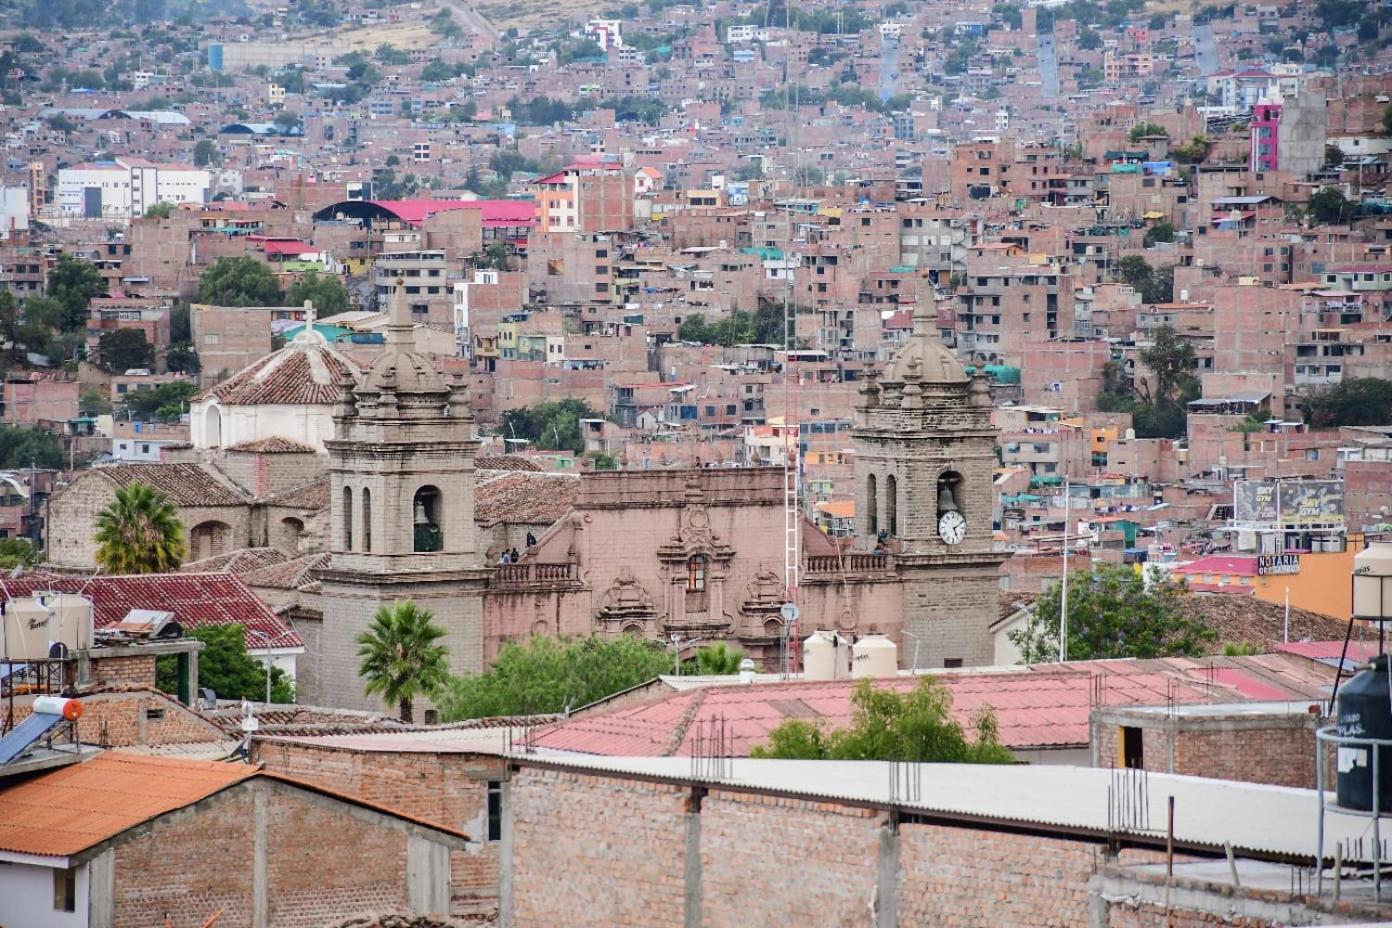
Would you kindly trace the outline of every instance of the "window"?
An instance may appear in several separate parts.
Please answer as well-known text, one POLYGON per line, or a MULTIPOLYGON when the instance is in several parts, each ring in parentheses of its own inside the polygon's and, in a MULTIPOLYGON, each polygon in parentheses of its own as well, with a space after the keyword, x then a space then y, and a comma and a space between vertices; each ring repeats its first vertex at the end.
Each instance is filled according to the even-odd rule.
POLYGON ((54 910, 64 912, 76 912, 76 870, 71 868, 53 870, 54 895, 53 906, 54 910))
POLYGON ((442 550, 443 544, 442 498, 439 490, 432 486, 424 486, 416 491, 413 502, 412 513, 414 530, 413 549, 417 552, 433 552, 442 550))
POLYGON ((886 498, 885 502, 886 514, 886 527, 891 536, 897 536, 897 481, 895 476, 889 475, 886 479, 885 484, 886 498))
POLYGON ((1122 726, 1120 732, 1119 746, 1120 760, 1123 767, 1142 769, 1144 765, 1143 750, 1143 731, 1140 727, 1122 726))
POLYGON ((362 528, 363 550, 368 553, 372 552, 371 498, 370 489, 364 488, 362 492, 362 528))
POLYGON ((502 781, 488 781, 487 792, 488 841, 493 842, 500 841, 502 836, 502 781))
POLYGON ((950 669, 953 668, 959 668, 963 667, 963 658, 944 658, 944 668, 950 669))
POLYGON ((688 570, 687 587, 687 592, 704 592, 706 588, 706 582, 708 559, 706 555, 697 554, 690 557, 687 563, 688 570))
POLYGON ((351 488, 345 486, 342 493, 343 509, 342 517, 343 551, 353 551, 353 492, 351 488))
POLYGON ((868 531, 871 536, 878 536, 878 504, 876 476, 872 474, 867 477, 867 499, 866 506, 868 531))

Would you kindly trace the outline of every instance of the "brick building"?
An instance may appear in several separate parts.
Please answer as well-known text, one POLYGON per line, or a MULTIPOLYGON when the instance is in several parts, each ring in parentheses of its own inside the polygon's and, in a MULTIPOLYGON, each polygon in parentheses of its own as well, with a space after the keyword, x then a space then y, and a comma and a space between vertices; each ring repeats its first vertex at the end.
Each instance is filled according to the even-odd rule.
POLYGON ((451 884, 449 854, 469 847, 468 835, 352 796, 240 764, 107 754, 24 779, 7 779, 0 767, 0 860, 0 920, 17 925, 65 925, 122 928, 162 924, 176 928, 198 928, 220 914, 223 924, 317 928, 363 912, 415 914, 444 913, 448 910, 451 884), (353 854, 323 854, 329 847, 352 847, 353 854), (313 880, 305 881, 312 860, 313 880))

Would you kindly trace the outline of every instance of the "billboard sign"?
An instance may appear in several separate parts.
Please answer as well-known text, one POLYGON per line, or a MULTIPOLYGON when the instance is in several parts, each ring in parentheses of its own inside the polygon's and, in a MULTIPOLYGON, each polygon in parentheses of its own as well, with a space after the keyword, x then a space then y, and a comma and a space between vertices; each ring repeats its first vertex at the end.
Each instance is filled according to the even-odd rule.
POLYGON ((1324 527, 1342 527, 1344 519, 1343 508, 1344 487, 1342 481, 1332 480, 1300 481, 1237 481, 1234 490, 1234 522, 1243 525, 1293 529, 1324 527))
POLYGON ((1296 553, 1259 555, 1257 559, 1257 572, 1259 576, 1291 575, 1300 573, 1300 555, 1296 553))

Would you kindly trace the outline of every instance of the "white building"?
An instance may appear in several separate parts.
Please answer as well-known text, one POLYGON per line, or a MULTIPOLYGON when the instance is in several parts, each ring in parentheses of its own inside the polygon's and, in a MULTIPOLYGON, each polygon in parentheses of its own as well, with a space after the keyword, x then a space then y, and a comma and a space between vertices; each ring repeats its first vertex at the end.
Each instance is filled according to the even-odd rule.
POLYGON ((29 189, 23 186, 0 186, 0 240, 8 240, 15 232, 26 231, 29 227, 29 189))
POLYGON ((225 448, 271 438, 283 438, 324 452, 324 442, 334 437, 333 409, 340 382, 356 382, 361 370, 355 362, 326 343, 325 337, 311 326, 306 326, 287 346, 264 357, 195 398, 190 405, 190 441, 199 449, 225 448))
POLYGON ((56 203, 60 217, 69 218, 127 220, 144 214, 148 208, 162 202, 176 205, 186 203, 202 204, 207 202, 212 181, 209 171, 182 164, 160 164, 140 158, 120 157, 110 161, 84 163, 58 171, 56 203))

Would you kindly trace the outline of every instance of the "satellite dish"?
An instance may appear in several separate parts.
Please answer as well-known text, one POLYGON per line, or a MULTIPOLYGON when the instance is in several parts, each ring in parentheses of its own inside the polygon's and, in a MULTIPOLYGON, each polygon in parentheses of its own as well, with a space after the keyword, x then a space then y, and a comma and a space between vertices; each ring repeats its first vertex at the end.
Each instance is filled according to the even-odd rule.
POLYGON ((204 709, 212 709, 216 707, 217 697, 216 693, 212 688, 202 687, 200 690, 202 705, 204 709))
POLYGON ((798 619, 800 612, 796 604, 789 602, 783 604, 780 609, 780 614, 785 622, 792 623, 798 619))

